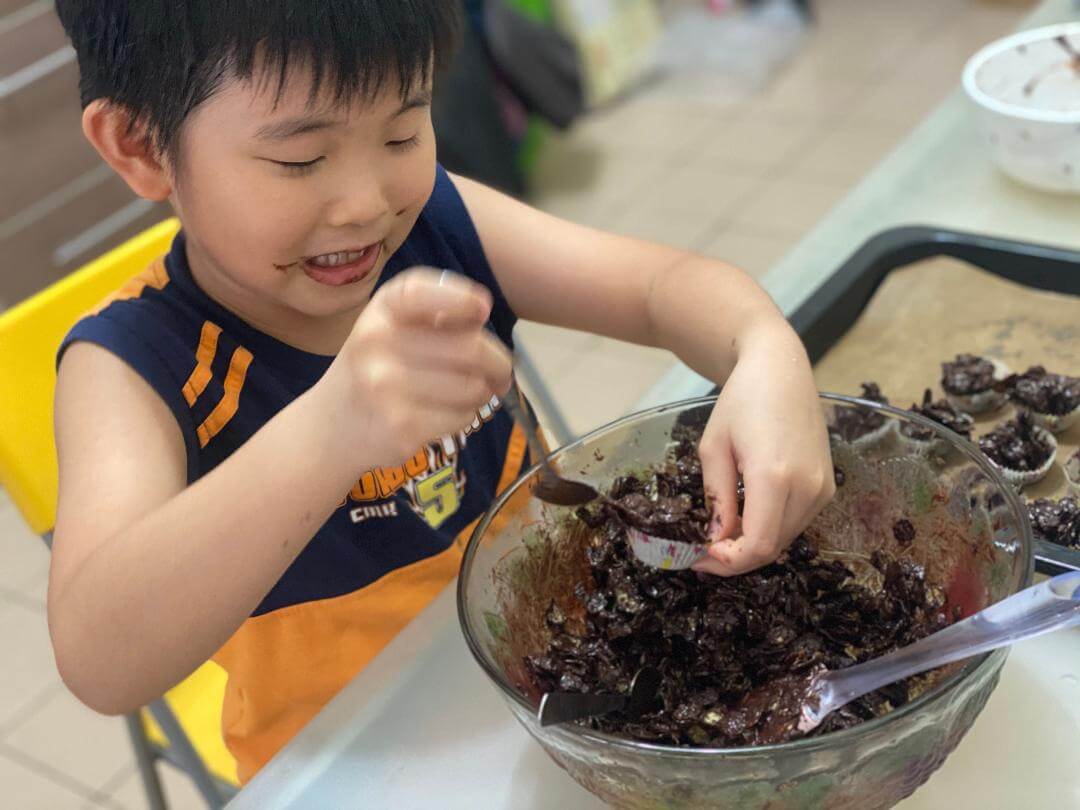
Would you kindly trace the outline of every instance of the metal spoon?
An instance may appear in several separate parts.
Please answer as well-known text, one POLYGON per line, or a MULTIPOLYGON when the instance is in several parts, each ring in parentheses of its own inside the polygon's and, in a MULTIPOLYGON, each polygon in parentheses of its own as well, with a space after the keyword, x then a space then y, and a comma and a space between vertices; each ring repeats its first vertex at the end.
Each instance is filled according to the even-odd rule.
POLYGON ((657 668, 643 667, 634 675, 629 695, 594 694, 567 692, 550 692, 543 695, 538 711, 538 718, 541 726, 558 724, 621 710, 625 710, 633 714, 640 714, 653 703, 660 684, 661 677, 657 668))
POLYGON ((913 675, 1056 630, 1080 625, 1080 572, 1069 572, 1026 589, 920 641, 886 655, 842 670, 826 671, 811 678, 797 723, 798 731, 805 733, 817 727, 829 713, 870 692, 913 675))
POLYGON ((539 426, 528 409, 522 402, 518 393, 516 379, 512 379, 511 389, 502 397, 502 402, 526 435, 532 459, 540 465, 538 479, 532 490, 533 496, 544 502, 560 506, 574 506, 587 503, 599 497, 599 493, 592 487, 582 482, 568 480, 560 476, 551 465, 548 454, 539 437, 539 426))

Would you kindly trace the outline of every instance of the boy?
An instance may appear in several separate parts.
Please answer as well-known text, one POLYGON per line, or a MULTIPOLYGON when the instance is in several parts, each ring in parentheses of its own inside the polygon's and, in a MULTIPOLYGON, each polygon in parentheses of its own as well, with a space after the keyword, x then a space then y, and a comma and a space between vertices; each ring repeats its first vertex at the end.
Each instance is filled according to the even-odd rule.
POLYGON ((449 56, 458 18, 446 0, 326 0, 316 5, 279 0, 163 2, 159 0, 58 0, 58 11, 79 55, 84 133, 106 161, 144 198, 171 201, 184 226, 168 255, 72 331, 61 349, 56 418, 61 484, 49 594, 50 627, 60 673, 81 701, 103 713, 127 713, 156 698, 212 656, 230 675, 222 727, 246 781, 454 576, 471 524, 527 463, 522 436, 498 403, 511 375, 511 330, 517 316, 666 348, 725 387, 700 446, 707 489, 714 500, 712 556, 700 570, 728 576, 768 563, 809 521, 834 492, 827 437, 805 352, 767 296, 739 271, 725 264, 560 221, 438 167, 429 112, 433 70, 449 56), (735 497, 737 472, 744 474, 748 498, 740 528, 735 497))

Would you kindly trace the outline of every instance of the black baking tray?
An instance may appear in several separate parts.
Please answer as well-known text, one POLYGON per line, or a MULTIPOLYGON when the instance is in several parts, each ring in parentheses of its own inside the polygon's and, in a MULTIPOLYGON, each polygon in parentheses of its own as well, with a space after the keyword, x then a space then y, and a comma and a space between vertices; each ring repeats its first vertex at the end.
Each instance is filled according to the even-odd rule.
MULTIPOLYGON (((941 256, 957 258, 1015 283, 1042 290, 1080 296, 1080 252, 1062 248, 924 226, 905 226, 886 230, 869 239, 816 290, 788 319, 804 342, 812 363, 816 363, 855 323, 884 279, 893 271, 922 260, 941 256)), ((1036 571, 1050 575, 1080 570, 1080 551, 1066 548, 1041 540, 1035 540, 1036 571)))

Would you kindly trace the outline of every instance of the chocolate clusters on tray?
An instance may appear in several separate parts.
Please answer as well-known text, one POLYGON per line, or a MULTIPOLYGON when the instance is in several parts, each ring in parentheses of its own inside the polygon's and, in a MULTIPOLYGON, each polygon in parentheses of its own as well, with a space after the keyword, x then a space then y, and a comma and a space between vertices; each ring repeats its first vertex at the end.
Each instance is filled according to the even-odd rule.
POLYGON ((990 460, 1006 469, 1025 472, 1039 470, 1053 455, 1055 449, 1044 432, 1036 426, 1028 415, 1022 413, 1016 418, 1003 424, 979 439, 979 447, 990 460))
MULTIPOLYGON (((883 414, 865 407, 837 409, 830 431, 836 438, 849 442, 855 442, 873 435, 887 428, 887 417, 883 414)), ((888 406, 889 402, 876 382, 865 382, 861 384, 862 392, 860 398, 888 406)))
MULTIPOLYGON (((957 409, 947 400, 933 401, 932 391, 926 388, 921 405, 913 404, 909 411, 925 417, 962 436, 967 439, 971 438, 974 422, 971 416, 957 409)), ((919 441, 930 441, 936 437, 932 430, 910 422, 902 423, 900 430, 903 435, 919 441)))
POLYGON ((1002 383, 1010 400, 1019 406, 1039 413, 1057 416, 1063 416, 1076 410, 1080 405, 1080 378, 1050 373, 1043 366, 1031 366, 1024 374, 1008 376, 1002 383))
POLYGON ((946 393, 959 396, 964 396, 986 392, 995 386, 995 368, 992 362, 988 359, 970 354, 960 354, 952 361, 943 362, 941 384, 946 393))
POLYGON ((1034 533, 1039 537, 1061 546, 1080 548, 1080 503, 1074 497, 1065 497, 1059 500, 1045 499, 1037 500, 1029 504, 1029 513, 1034 533))

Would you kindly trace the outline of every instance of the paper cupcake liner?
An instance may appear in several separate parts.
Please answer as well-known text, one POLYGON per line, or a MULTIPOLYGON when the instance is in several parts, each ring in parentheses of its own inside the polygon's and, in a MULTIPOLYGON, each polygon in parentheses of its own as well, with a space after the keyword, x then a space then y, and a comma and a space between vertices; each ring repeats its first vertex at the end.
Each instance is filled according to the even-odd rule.
POLYGON ((917 455, 926 457, 937 456, 942 456, 946 454, 950 446, 948 441, 939 436, 935 435, 929 439, 920 439, 905 435, 898 427, 897 432, 900 442, 910 455, 917 455))
POLYGON ((1064 415, 1045 414, 1031 409, 1017 402, 1019 409, 1030 415, 1033 423, 1054 433, 1062 433, 1074 425, 1080 417, 1080 407, 1064 415))
POLYGON ((895 430, 896 422, 892 419, 887 419, 884 424, 870 432, 850 441, 849 444, 854 447, 870 447, 878 444, 885 440, 895 430))
POLYGON ((1036 470, 1028 471, 1014 470, 993 462, 1002 473, 1004 478, 1018 490, 1042 480, 1050 471, 1056 459, 1058 450, 1058 444, 1053 434, 1043 428, 1037 428, 1037 433, 1050 444, 1052 451, 1046 462, 1036 470))
POLYGON ((636 557, 646 565, 663 570, 685 570, 708 555, 708 546, 703 544, 695 544, 675 541, 654 537, 633 528, 628 528, 627 531, 631 547, 636 557))
MULTIPOLYGON (((1006 399, 1005 394, 992 389, 972 394, 961 395, 945 392, 947 400, 957 409, 969 414, 979 414, 994 410, 1002 406, 1006 399)), ((994 367, 994 380, 998 381, 1008 376, 1012 372, 1006 365, 990 357, 990 361, 994 367)))
POLYGON ((1066 462, 1064 466, 1064 471, 1070 494, 1076 497, 1080 497, 1080 451, 1076 451, 1066 462))

